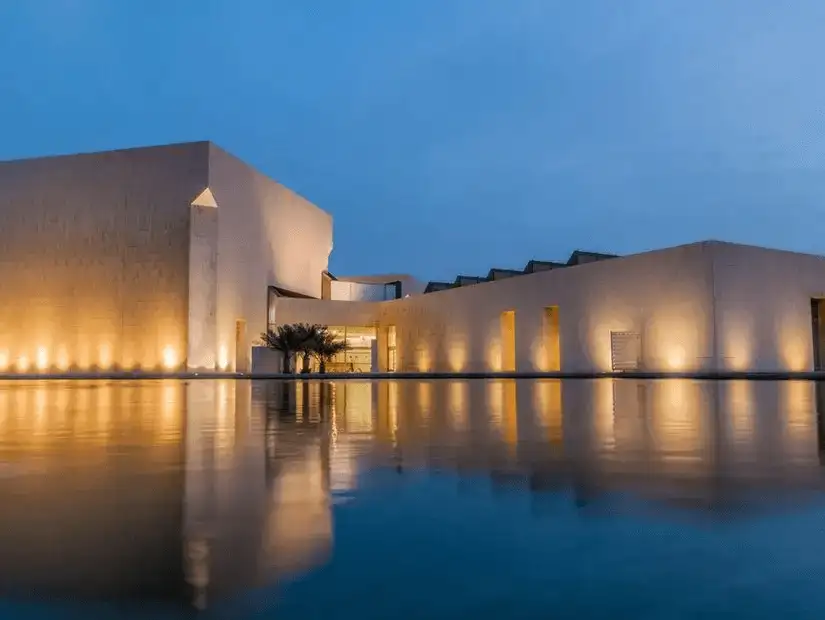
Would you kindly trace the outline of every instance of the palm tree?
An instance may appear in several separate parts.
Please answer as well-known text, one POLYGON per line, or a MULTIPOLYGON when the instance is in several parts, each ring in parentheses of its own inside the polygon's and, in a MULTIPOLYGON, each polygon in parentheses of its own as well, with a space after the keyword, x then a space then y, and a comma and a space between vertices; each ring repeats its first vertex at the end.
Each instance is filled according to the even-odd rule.
POLYGON ((312 358, 315 354, 319 342, 323 340, 322 334, 328 328, 317 324, 312 324, 300 323, 293 326, 298 336, 299 344, 295 350, 303 355, 303 362, 301 372, 305 374, 310 372, 310 363, 312 358))
POLYGON ((326 364, 330 361, 337 355, 347 350, 348 346, 345 340, 338 340, 335 334, 331 332, 325 327, 319 332, 317 341, 315 343, 315 348, 314 355, 319 359, 319 373, 326 373, 326 364))
POLYGON ((268 348, 281 352, 283 356, 283 361, 282 370, 284 374, 288 374, 292 372, 291 367, 292 357, 299 351, 305 340, 305 334, 302 329, 295 325, 280 325, 261 334, 261 341, 268 348))

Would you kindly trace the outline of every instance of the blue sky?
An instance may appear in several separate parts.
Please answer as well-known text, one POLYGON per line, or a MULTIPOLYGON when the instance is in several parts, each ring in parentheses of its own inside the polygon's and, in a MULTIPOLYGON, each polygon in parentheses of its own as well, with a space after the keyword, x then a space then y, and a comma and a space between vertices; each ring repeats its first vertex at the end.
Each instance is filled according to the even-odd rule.
POLYGON ((334 273, 409 272, 426 279, 449 278, 458 273, 485 273, 490 266, 521 267, 529 258, 564 259, 574 248, 626 253, 711 238, 825 253, 825 236, 818 225, 825 208, 825 85, 820 64, 825 54, 825 3, 821 0, 295 0, 7 0, 0 2, 0 159, 190 140, 211 139, 332 213, 335 219, 334 273))

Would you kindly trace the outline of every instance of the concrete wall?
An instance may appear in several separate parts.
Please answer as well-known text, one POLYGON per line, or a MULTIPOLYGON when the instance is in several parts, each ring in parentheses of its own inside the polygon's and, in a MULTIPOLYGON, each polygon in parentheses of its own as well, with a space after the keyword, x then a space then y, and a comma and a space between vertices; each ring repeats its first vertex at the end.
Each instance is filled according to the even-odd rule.
POLYGON ((287 324, 300 322, 333 326, 359 326, 363 327, 377 325, 381 312, 382 304, 373 302, 356 302, 287 298, 274 298, 270 305, 270 316, 269 320, 271 324, 287 324))
POLYGON ((208 150, 206 142, 0 163, 0 369, 32 369, 153 368, 183 364, 187 349, 190 202, 206 187, 208 172, 208 150))
POLYGON ((719 348, 719 367, 727 370, 790 371, 813 370, 813 347, 810 299, 825 297, 825 258, 821 257, 733 244, 713 243, 716 320, 719 348))
POLYGON ((189 307, 188 352, 187 361, 188 367, 213 370, 219 364, 217 346, 217 250, 218 228, 218 209, 213 207, 192 205, 190 213, 189 271, 189 307))
POLYGON ((386 325, 396 325, 398 370, 445 371, 494 371, 502 369, 501 312, 515 310, 517 371, 549 370, 550 356, 543 337, 545 308, 558 306, 561 368, 567 371, 606 371, 611 369, 610 330, 642 333, 643 365, 650 369, 709 370, 713 360, 710 250, 705 244, 697 244, 459 288, 381 304, 379 347, 385 349, 386 325))
POLYGON ((327 269, 328 257, 332 247, 332 219, 328 214, 281 185, 259 173, 244 163, 211 144, 209 160, 209 184, 218 205, 217 332, 218 361, 228 360, 230 368, 236 359, 245 359, 248 364, 251 345, 266 328, 268 285, 275 285, 300 293, 321 298, 321 272, 327 269), (239 319, 245 321, 246 326, 241 345, 244 351, 236 351, 236 323, 239 319))
POLYGON ((353 301, 381 301, 394 299, 396 295, 396 288, 394 284, 389 285, 384 283, 369 283, 350 281, 334 280, 330 282, 330 300, 353 301))

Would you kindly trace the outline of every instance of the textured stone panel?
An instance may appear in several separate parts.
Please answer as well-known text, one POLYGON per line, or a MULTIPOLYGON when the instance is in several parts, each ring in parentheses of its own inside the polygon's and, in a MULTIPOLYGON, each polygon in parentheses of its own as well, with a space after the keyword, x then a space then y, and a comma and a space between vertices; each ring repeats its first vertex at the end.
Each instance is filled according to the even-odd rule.
POLYGON ((191 201, 207 186, 208 144, 202 143, 178 145, 0 163, 0 362, 32 370, 38 359, 47 368, 89 369, 98 367, 157 368, 167 359, 182 365, 186 354, 189 244, 189 213, 191 201))
MULTIPOLYGON (((208 206, 193 206, 191 210, 190 231, 189 272, 189 319, 188 342, 188 367, 194 369, 215 369, 218 359, 216 326, 217 314, 217 242, 219 209, 208 206)), ((220 360, 220 365, 225 364, 225 360, 220 360)))
POLYGON ((211 144, 209 170, 209 186, 219 207, 218 258, 218 348, 227 351, 229 360, 249 360, 251 345, 266 328, 268 287, 272 285, 315 297, 321 297, 322 272, 326 270, 332 246, 332 218, 328 214, 290 190, 258 172, 243 162, 211 144), (235 328, 237 320, 247 321, 242 351, 236 351, 235 328))

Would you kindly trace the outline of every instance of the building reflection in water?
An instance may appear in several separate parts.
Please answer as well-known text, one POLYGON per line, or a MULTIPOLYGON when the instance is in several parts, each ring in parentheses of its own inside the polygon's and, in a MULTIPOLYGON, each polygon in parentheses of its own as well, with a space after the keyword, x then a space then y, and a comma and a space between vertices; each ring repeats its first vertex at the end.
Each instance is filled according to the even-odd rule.
POLYGON ((0 492, 6 500, 0 515, 0 586, 9 592, 74 597, 172 597, 202 606, 249 588, 272 584, 328 562, 333 550, 335 504, 356 500, 364 478, 386 468, 402 476, 411 470, 436 468, 457 473, 460 480, 491 479, 497 484, 511 484, 520 477, 537 496, 545 489, 569 490, 580 507, 620 492, 674 507, 708 509, 752 505, 757 498, 821 490, 823 481, 823 387, 809 382, 578 380, 417 381, 267 382, 204 380, 192 381, 0 383, 0 492))

